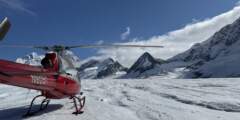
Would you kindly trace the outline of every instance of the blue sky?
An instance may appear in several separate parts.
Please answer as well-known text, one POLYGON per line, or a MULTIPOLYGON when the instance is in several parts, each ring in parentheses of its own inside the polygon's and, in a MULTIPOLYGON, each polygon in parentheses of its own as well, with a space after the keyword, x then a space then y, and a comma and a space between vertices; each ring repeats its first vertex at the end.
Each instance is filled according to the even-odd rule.
MULTIPOLYGON (((186 25, 195 22, 204 20, 207 18, 211 18, 232 9, 239 0, 186 0, 182 1, 176 0, 0 0, 0 19, 3 19, 6 15, 12 21, 12 27, 7 37, 1 44, 39 45, 45 45, 62 44, 67 45, 86 44, 90 43, 94 44, 104 40, 104 43, 127 42, 132 39, 136 38, 141 39, 147 39, 153 36, 162 35, 174 30, 182 28, 186 25)), ((16 57, 24 55, 34 50, 28 49, 4 49, 0 48, 0 58, 14 60, 16 57)), ((74 51, 82 58, 85 58, 96 54, 97 49, 79 49, 74 51)))

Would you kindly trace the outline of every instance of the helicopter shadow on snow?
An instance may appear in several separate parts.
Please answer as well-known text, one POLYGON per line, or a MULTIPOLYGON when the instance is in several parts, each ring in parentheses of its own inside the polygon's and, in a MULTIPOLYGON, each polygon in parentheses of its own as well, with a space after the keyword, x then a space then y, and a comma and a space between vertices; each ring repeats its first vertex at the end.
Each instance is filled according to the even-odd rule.
MULTIPOLYGON (((4 119, 13 120, 19 120, 26 119, 28 118, 24 118, 23 115, 26 114, 27 110, 28 112, 28 107, 30 106, 20 106, 22 107, 10 108, 4 109, 0 109, 0 120, 6 120, 4 119)), ((48 113, 50 113, 57 110, 62 108, 64 106, 60 104, 50 104, 47 109, 40 111, 33 115, 32 117, 38 116, 48 113)), ((32 109, 34 111, 38 110, 40 106, 41 105, 34 105, 32 109)))

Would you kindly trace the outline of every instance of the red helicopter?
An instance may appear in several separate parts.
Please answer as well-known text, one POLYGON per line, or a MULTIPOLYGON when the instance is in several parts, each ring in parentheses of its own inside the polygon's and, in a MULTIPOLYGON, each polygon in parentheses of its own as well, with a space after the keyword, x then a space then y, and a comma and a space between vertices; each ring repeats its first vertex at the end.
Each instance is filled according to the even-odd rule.
MULTIPOLYGON (((30 106, 25 116, 29 116, 41 110, 46 109, 51 99, 59 99, 68 98, 72 99, 76 111, 72 113, 77 115, 83 113, 83 108, 85 104, 85 97, 81 91, 80 92, 81 86, 81 81, 80 83, 79 73, 69 59, 65 55, 66 50, 69 50, 75 48, 96 48, 119 47, 155 47, 160 48, 164 46, 152 46, 136 45, 132 45, 114 44, 112 45, 86 45, 64 46, 60 45, 48 46, 30 46, 8 45, 1 45, 0 47, 12 47, 41 49, 47 51, 48 51, 45 55, 41 62, 42 66, 33 66, 14 62, 5 60, 0 60, 0 83, 15 86, 21 87, 29 89, 37 90, 41 92, 41 94, 33 98, 31 102, 30 106), (31 111, 35 100, 40 97, 44 97, 43 101, 41 102, 40 107, 38 111, 31 111)), ((3 40, 6 34, 10 30, 11 25, 7 18, 5 18, 0 25, 0 40, 3 40)))

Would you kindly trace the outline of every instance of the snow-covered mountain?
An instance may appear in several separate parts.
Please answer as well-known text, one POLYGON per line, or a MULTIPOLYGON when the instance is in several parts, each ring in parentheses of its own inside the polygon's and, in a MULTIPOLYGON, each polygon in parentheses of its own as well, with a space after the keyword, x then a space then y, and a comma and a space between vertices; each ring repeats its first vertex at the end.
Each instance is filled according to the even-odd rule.
POLYGON ((39 55, 35 52, 33 52, 29 54, 24 56, 24 57, 17 58, 16 61, 18 63, 27 64, 37 66, 41 66, 41 61, 44 57, 44 55, 39 55))
POLYGON ((224 27, 219 31, 215 33, 212 37, 201 43, 198 43, 194 45, 188 50, 169 59, 164 62, 159 64, 154 61, 154 58, 145 53, 142 57, 140 57, 137 61, 129 70, 126 78, 146 77, 150 76, 159 75, 169 76, 168 75, 173 73, 176 77, 194 78, 217 77, 240 77, 240 60, 239 62, 240 56, 240 18, 234 22, 224 27), (174 74, 177 72, 178 75, 174 74))
POLYGON ((227 55, 225 54, 230 54, 229 52, 233 50, 237 50, 236 45, 238 45, 240 40, 240 17, 239 19, 235 21, 235 22, 224 27, 219 31, 217 32, 211 37, 207 40, 201 43, 196 44, 191 48, 185 52, 178 55, 172 58, 172 60, 182 60, 186 62, 192 61, 190 62, 202 60, 205 61, 209 61, 215 59, 220 56, 227 55))
POLYGON ((69 50, 65 50, 67 51, 64 51, 63 55, 65 55, 63 56, 67 58, 72 62, 70 63, 75 63, 73 65, 75 66, 73 67, 77 67, 75 68, 80 67, 81 63, 80 58, 71 51, 69 50))
POLYGON ((178 55, 170 59, 169 61, 182 61, 185 65, 188 70, 189 68, 189 71, 186 76, 187 77, 193 78, 204 77, 239 77, 240 75, 240 60, 239 62, 240 56, 240 46, 239 48, 240 42, 240 18, 231 24, 226 26, 219 31, 217 32, 211 37, 207 40, 201 43, 196 44, 191 48, 185 52, 178 55))
POLYGON ((133 64, 127 72, 127 74, 121 78, 144 78, 150 76, 152 74, 154 74, 159 71, 153 71, 150 72, 148 71, 158 67, 165 62, 164 60, 160 59, 156 59, 151 55, 147 52, 144 53, 144 54, 139 57, 137 61, 133 64))
POLYGON ((83 79, 97 79, 106 77, 111 76, 116 76, 118 73, 123 72, 127 70, 127 68, 123 67, 119 62, 112 60, 114 59, 108 58, 103 60, 98 60, 92 59, 82 64, 78 69, 78 70, 80 73, 80 77, 83 79))

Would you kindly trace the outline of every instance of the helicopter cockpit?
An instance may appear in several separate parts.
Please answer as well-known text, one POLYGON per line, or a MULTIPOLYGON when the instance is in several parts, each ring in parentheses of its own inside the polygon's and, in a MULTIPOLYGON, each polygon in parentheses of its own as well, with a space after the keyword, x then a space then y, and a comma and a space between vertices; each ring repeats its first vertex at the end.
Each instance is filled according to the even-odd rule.
POLYGON ((70 61, 72 60, 69 60, 68 56, 63 53, 65 52, 58 53, 52 52, 48 52, 50 53, 46 53, 45 57, 43 58, 41 62, 42 66, 46 69, 53 69, 53 70, 58 72, 62 75, 66 75, 64 76, 71 78, 75 80, 80 81, 79 74, 79 73, 75 68, 72 62, 70 61))
POLYGON ((52 69, 56 71, 60 70, 59 69, 59 61, 57 57, 57 54, 55 53, 46 53, 44 58, 43 58, 41 62, 42 66, 46 69, 52 69))

